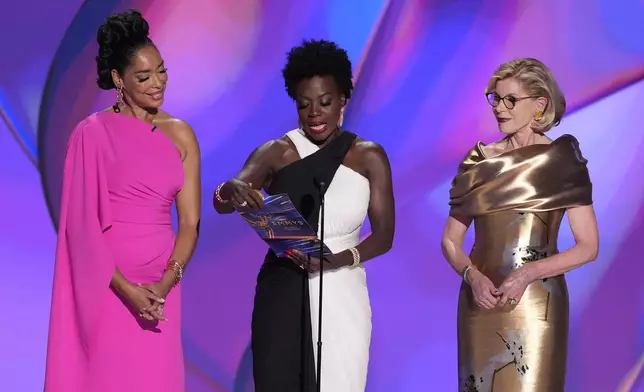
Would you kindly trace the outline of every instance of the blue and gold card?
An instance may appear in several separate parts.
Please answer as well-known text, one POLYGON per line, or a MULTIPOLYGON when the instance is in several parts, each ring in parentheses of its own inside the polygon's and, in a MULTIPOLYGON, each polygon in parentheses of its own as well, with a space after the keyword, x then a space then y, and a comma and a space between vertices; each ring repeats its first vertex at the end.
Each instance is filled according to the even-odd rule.
MULTIPOLYGON (((278 194, 265 197, 263 209, 238 212, 279 257, 285 257, 285 252, 290 249, 317 257, 319 255, 320 243, 316 233, 295 207, 287 194, 278 194)), ((324 255, 333 254, 324 244, 324 255)))

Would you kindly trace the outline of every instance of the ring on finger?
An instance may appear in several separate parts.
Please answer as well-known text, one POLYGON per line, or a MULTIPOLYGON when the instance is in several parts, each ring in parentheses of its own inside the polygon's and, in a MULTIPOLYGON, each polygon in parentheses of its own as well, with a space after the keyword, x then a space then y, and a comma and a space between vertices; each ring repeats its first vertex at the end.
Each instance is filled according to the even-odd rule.
POLYGON ((510 298, 509 300, 509 304, 512 305, 516 304, 517 302, 514 298, 510 298))
POLYGON ((243 201, 240 205, 242 207, 244 207, 248 205, 247 201, 243 201))

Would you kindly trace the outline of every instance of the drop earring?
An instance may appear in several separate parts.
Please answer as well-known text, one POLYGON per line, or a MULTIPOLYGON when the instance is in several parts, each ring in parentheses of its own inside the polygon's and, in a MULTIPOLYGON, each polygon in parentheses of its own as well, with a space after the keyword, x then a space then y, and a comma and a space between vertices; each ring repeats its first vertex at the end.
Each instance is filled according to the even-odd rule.
POLYGON ((337 126, 340 127, 343 125, 344 119, 344 106, 341 110, 340 115, 337 126))
POLYGON ((117 97, 117 102, 113 105, 113 109, 115 113, 120 113, 120 108, 123 104, 124 106, 123 93, 123 87, 120 85, 116 87, 117 97))

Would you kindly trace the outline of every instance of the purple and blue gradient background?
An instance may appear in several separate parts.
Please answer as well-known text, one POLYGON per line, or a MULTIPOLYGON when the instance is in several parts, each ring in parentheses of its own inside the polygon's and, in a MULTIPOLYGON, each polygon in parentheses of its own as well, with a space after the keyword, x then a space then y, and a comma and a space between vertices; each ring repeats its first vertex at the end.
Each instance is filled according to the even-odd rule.
MULTIPOLYGON (((393 167, 397 210, 397 234, 392 252, 367 264, 374 322, 368 392, 453 391, 456 385, 456 346, 455 313, 459 279, 442 259, 438 244, 447 208, 448 186, 460 157, 478 140, 491 141, 499 136, 482 91, 497 64, 517 56, 538 57, 552 68, 568 98, 570 112, 551 136, 572 132, 580 141, 594 180, 595 205, 601 232, 601 255, 597 261, 569 274, 571 313, 567 392, 613 392, 626 381, 642 387, 641 359, 644 348, 644 291, 641 257, 644 252, 644 178, 641 174, 644 146, 644 80, 644 4, 637 0, 448 0, 302 0, 62 1, 24 0, 4 3, 0 28, 0 114, 0 175, 2 282, 0 289, 0 390, 26 392, 42 390, 56 231, 49 214, 56 216, 62 155, 69 131, 82 117, 113 102, 113 92, 100 92, 95 86, 95 29, 109 13, 132 7, 141 9, 152 25, 152 34, 170 70, 166 109, 193 124, 202 148, 204 199, 201 242, 185 279, 183 323, 188 392, 252 392, 248 347, 250 318, 255 279, 265 248, 239 218, 217 216, 210 207, 210 195, 216 184, 236 173, 249 152, 262 141, 279 136, 296 125, 295 109, 285 94, 280 72, 287 50, 303 38, 324 37, 346 47, 356 68, 357 88, 346 115, 346 127, 386 147, 393 167)), ((572 245, 572 235, 566 227, 559 237, 562 248, 572 245)))

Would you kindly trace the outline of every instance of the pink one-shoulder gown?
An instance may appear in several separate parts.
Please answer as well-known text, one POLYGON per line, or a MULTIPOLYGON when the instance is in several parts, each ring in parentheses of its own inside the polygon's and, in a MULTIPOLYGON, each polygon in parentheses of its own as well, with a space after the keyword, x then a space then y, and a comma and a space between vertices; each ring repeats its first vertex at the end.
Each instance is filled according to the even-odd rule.
POLYGON ((144 321, 130 310, 109 286, 116 267, 133 283, 151 283, 160 280, 176 241, 171 219, 171 207, 183 184, 184 174, 179 150, 165 134, 151 125, 135 118, 111 112, 100 112, 91 115, 79 124, 70 137, 65 163, 47 356, 45 392, 184 392, 184 368, 180 329, 181 307, 180 286, 175 286, 167 297, 164 312, 168 320, 164 322, 144 321))

